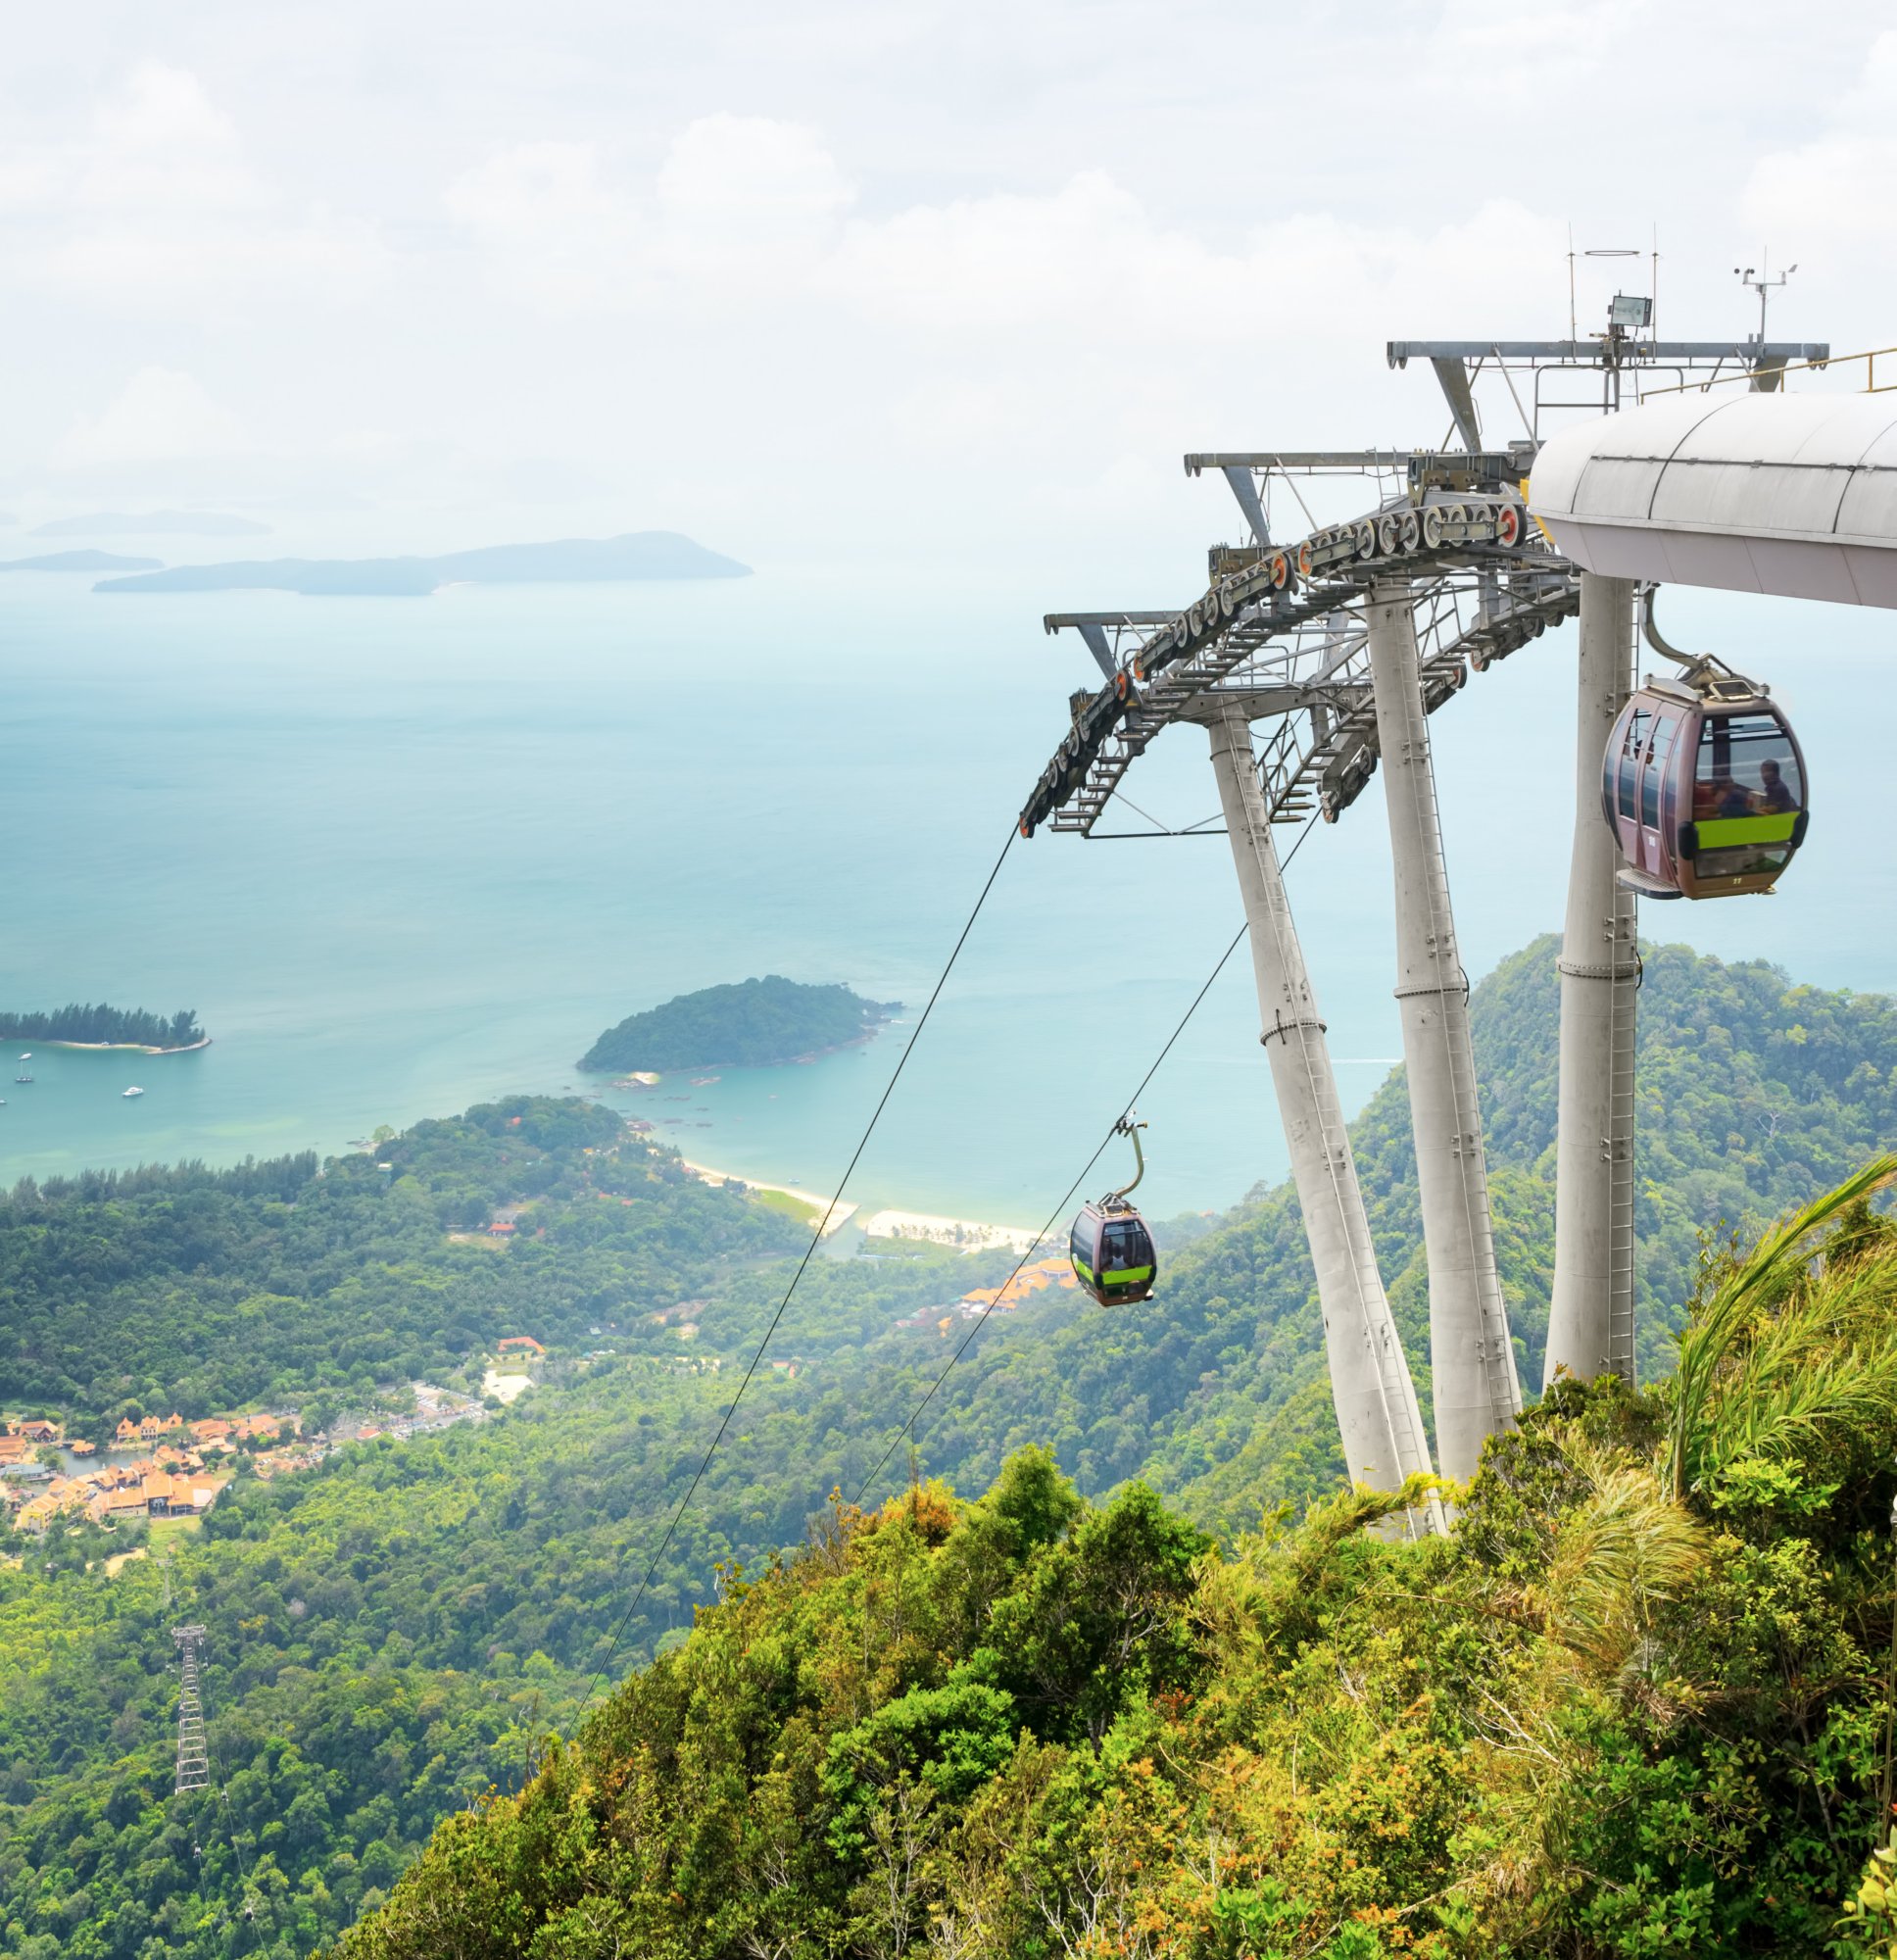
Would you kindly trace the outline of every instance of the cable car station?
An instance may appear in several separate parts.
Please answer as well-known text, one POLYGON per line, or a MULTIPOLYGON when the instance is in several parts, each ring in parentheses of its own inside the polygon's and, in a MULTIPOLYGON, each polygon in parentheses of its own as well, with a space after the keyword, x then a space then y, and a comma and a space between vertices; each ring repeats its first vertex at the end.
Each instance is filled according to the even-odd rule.
MULTIPOLYGON (((1667 645, 1652 618, 1652 587, 1674 581, 1897 608, 1897 409, 1871 393, 1785 394, 1785 376, 1827 367, 1826 344, 1665 341, 1650 337, 1651 301, 1620 295, 1602 336, 1544 342, 1389 342, 1390 366, 1429 361, 1450 412, 1451 446, 1435 449, 1187 455, 1188 475, 1223 474, 1245 523, 1246 542, 1210 550, 1208 584, 1189 606, 1048 613, 1046 630, 1077 632, 1098 667, 1100 684, 1071 697, 1068 728, 1020 812, 1023 837, 1045 827, 1094 840, 1179 835, 1145 817, 1123 792, 1129 773, 1162 730, 1192 723, 1205 740, 1244 907, 1265 1046, 1317 1280, 1336 1412, 1351 1478, 1384 1491, 1434 1467, 1408 1364, 1379 1271, 1315 989, 1286 892, 1276 827, 1338 821, 1381 770, 1395 871, 1396 976, 1424 1223, 1436 1459, 1448 1478, 1472 1476, 1486 1437, 1515 1424, 1522 1399, 1495 1259, 1476 1076, 1428 721, 1483 671, 1579 615, 1576 818, 1562 956, 1556 1261, 1544 1377, 1634 1376, 1633 1099, 1637 897, 1700 900, 1768 893, 1790 868, 1812 816, 1806 756, 1768 684, 1667 645), (1313 523, 1300 483, 1363 479, 1376 501, 1343 522, 1313 523), (1500 446, 1484 441, 1474 384, 1499 378, 1524 433, 1500 446), (1635 675, 1635 610, 1670 672, 1635 675), (1312 527, 1277 536, 1273 509, 1289 502, 1312 527)), ((1127 1189, 1084 1209, 1072 1231, 1076 1274, 1103 1306, 1144 1298, 1155 1283, 1149 1237, 1127 1189), (1108 1234, 1136 1223, 1143 1254, 1108 1250, 1108 1234)))

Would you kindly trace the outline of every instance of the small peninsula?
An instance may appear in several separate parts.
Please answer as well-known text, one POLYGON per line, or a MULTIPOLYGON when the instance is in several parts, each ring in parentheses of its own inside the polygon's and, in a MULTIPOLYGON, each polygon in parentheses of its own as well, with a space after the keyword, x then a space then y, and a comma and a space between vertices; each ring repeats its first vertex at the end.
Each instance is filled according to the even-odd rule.
POLYGON ((30 1041, 60 1048, 127 1048, 153 1054, 176 1053, 208 1046, 210 1038, 199 1024, 194 1009, 182 1009, 169 1018, 141 1009, 122 1009, 103 1004, 71 1004, 56 1010, 24 1012, 0 1009, 0 1041, 30 1041))
POLYGON ((188 565, 101 581, 94 591, 119 594, 253 590, 284 591, 309 596, 425 596, 449 584, 570 583, 745 577, 751 568, 676 533, 650 530, 604 539, 570 539, 532 544, 495 546, 441 556, 353 560, 272 560, 188 565))
POLYGON ((841 985, 808 985, 774 975, 704 989, 633 1015, 603 1034, 576 1066, 587 1071, 662 1071, 708 1065, 764 1066, 799 1060, 865 1039, 901 1004, 869 1001, 841 985))

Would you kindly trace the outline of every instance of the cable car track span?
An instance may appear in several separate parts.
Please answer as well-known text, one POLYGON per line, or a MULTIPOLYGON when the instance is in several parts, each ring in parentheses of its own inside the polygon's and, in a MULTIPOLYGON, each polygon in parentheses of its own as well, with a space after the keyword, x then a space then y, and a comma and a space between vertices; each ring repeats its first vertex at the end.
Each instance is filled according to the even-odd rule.
POLYGON ((1314 808, 1332 822, 1359 796, 1378 765, 1378 742, 1365 631, 1353 619, 1378 585, 1407 582, 1416 612, 1425 708, 1432 713, 1461 689, 1471 668, 1482 671, 1579 611, 1579 570, 1542 539, 1506 475, 1518 457, 1409 452, 1367 460, 1377 466, 1407 464, 1412 481, 1481 477, 1484 486, 1468 493, 1432 489, 1386 502, 1355 519, 1322 527, 1293 545, 1213 550, 1214 565, 1227 567, 1191 606, 1161 624, 1150 614, 1048 614, 1043 623, 1050 634, 1072 625, 1113 634, 1113 676, 1094 694, 1074 697, 1072 724, 1020 814, 1022 836, 1043 825, 1092 837, 1128 769, 1165 726, 1202 718, 1217 698, 1242 695, 1252 719, 1277 721, 1260 760, 1269 820, 1293 821, 1314 808))

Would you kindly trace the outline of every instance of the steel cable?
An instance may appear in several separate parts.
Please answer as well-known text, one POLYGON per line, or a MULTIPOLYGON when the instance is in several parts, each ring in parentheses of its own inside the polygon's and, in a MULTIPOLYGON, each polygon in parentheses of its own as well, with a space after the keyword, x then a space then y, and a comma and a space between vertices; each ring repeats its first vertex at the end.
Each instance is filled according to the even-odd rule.
MULTIPOLYGON (((857 1491, 852 1502, 857 1508, 905 1437, 909 1435, 952 1370, 981 1332, 997 1303, 1008 1295, 1018 1277, 1061 1218, 1118 1130, 1118 1124, 1130 1115, 1247 932, 1242 922, 1117 1117, 1003 1284, 971 1324, 965 1336, 857 1491)), ((1315 811, 1305 822, 1280 869, 1289 867, 1317 821, 1315 811)))
POLYGON ((932 1014, 1019 833, 1017 825, 1010 823, 1007 838, 981 889, 896 1066, 858 1141, 849 1162, 718 1426, 647 1566, 635 1594, 613 1629, 606 1652, 572 1720, 577 1727, 617 1654, 623 1634, 647 1593, 658 1566, 729 1429, 732 1420, 817 1249, 826 1234, 835 1211, 932 1014))

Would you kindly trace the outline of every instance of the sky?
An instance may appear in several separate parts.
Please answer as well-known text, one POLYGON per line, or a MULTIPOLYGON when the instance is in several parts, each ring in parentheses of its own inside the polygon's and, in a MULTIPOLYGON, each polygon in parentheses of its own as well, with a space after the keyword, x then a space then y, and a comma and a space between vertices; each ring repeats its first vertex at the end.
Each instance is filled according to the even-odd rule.
MULTIPOLYGON (((1897 39, 1886 8, 1843 0, 1815 15, 1763 4, 1336 7, 1132 0, 666 6, 587 0, 91 4, 15 11, 0 67, 0 350, 12 376, 0 506, 24 525, 85 510, 210 505, 269 522, 269 549, 431 550, 579 532, 678 528, 753 564, 891 564, 1070 605, 1176 603, 1234 517, 1222 485, 1181 476, 1186 449, 1439 440, 1442 413, 1427 370, 1388 371, 1387 337, 1566 333, 1569 247, 1658 247, 1661 329, 1699 337, 1747 332, 1757 312, 1731 269, 1798 262, 1772 332, 1850 350, 1897 341, 1897 39)), ((1615 274, 1645 288, 1646 266, 1582 261, 1582 330, 1599 321, 1615 274)))

